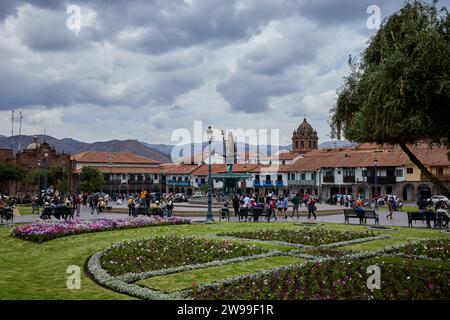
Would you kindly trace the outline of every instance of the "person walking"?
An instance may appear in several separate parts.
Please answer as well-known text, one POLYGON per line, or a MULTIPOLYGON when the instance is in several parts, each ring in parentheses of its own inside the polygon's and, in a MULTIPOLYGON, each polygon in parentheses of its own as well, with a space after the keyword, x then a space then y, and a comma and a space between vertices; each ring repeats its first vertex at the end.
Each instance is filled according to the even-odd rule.
POLYGON ((282 215, 284 203, 282 198, 280 197, 279 197, 276 205, 277 205, 278 214, 281 218, 282 215))
POLYGON ((300 198, 298 193, 297 193, 292 200, 293 205, 293 209, 291 217, 294 217, 295 212, 297 215, 297 220, 299 217, 299 206, 301 202, 300 198))
POLYGON ((271 218, 274 218, 275 222, 277 220, 277 216, 276 211, 277 204, 275 198, 272 198, 270 201, 269 207, 271 211, 271 218))
POLYGON ((232 201, 233 205, 234 212, 235 216, 238 216, 239 214, 240 199, 239 198, 237 194, 236 194, 233 199, 232 201))
POLYGON ((312 218, 311 217, 311 213, 314 217, 315 220, 317 217, 315 213, 315 212, 317 209, 315 205, 316 202, 314 198, 311 198, 308 204, 308 219, 312 218))
POLYGON ((173 212, 174 206, 172 197, 169 195, 166 203, 167 215, 168 218, 171 218, 173 214, 173 212))
POLYGON ((130 196, 128 200, 127 207, 128 205, 129 211, 129 216, 133 216, 134 218, 135 214, 134 212, 135 210, 135 202, 133 198, 133 197, 130 196))
POLYGON ((81 206, 82 200, 80 196, 77 196, 76 199, 76 214, 78 218, 80 216, 81 206))
POLYGON ((393 219, 394 204, 394 200, 393 197, 389 197, 389 201, 388 199, 387 203, 389 214, 385 217, 388 218, 393 219))
POLYGON ((287 217, 287 213, 289 205, 289 201, 287 197, 284 197, 283 200, 283 207, 284 215, 284 219, 285 219, 289 218, 287 217))

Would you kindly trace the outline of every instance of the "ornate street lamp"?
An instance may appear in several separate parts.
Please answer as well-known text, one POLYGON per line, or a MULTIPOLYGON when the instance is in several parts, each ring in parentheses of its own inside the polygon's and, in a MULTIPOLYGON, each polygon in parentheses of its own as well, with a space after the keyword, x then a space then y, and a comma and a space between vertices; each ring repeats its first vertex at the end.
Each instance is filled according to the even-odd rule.
POLYGON ((107 159, 108 159, 107 165, 109 166, 110 176, 109 175, 110 185, 110 195, 108 196, 112 197, 112 185, 113 181, 112 176, 112 171, 113 161, 112 163, 113 158, 110 154, 107 159))
POLYGON ((40 176, 41 170, 40 172, 41 166, 41 161, 39 160, 37 161, 38 173, 38 198, 40 203, 41 193, 40 176))
POLYGON ((48 172, 47 174, 48 168, 48 158, 49 154, 47 149, 44 149, 43 152, 44 152, 45 170, 44 183, 45 195, 47 195, 48 185, 48 172))
POLYGON ((378 209, 378 203, 377 199, 378 201, 377 182, 377 161, 378 163, 377 159, 374 160, 375 176, 375 197, 374 202, 375 200, 374 208, 375 210, 378 209))
POLYGON ((213 131, 211 127, 212 126, 209 126, 207 132, 206 130, 209 147, 209 153, 208 174, 208 209, 206 221, 209 222, 213 222, 214 220, 212 210, 212 189, 211 168, 211 145, 213 138, 213 131))

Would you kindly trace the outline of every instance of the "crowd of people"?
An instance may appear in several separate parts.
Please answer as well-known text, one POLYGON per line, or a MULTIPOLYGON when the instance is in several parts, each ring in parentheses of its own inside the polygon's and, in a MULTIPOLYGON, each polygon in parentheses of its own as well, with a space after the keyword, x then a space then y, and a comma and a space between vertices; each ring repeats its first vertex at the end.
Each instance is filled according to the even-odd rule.
MULTIPOLYGON (((269 216, 275 220, 283 218, 288 219, 288 210, 290 206, 290 201, 292 204, 291 218, 295 215, 299 218, 299 207, 303 205, 308 208, 308 219, 310 219, 313 215, 315 220, 317 217, 315 213, 317 209, 316 204, 317 200, 306 193, 302 195, 298 194, 298 193, 291 197, 284 195, 277 196, 272 192, 268 192, 264 194, 246 194, 242 195, 236 194, 231 201, 235 216, 238 216, 241 208, 256 209, 262 209, 268 211, 272 214, 269 216)), ((228 200, 225 200, 224 207, 229 207, 228 200)))

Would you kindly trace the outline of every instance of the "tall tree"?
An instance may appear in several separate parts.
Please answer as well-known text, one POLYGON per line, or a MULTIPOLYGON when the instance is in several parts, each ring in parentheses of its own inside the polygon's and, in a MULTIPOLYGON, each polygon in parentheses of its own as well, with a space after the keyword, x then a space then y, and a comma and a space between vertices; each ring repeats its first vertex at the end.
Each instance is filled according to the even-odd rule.
POLYGON ((450 149, 450 19, 447 8, 439 9, 437 0, 430 3, 418 0, 408 3, 397 13, 384 20, 377 34, 372 37, 368 46, 359 59, 349 59, 351 71, 344 84, 338 91, 338 98, 335 107, 331 109, 330 123, 333 137, 340 138, 342 134, 348 139, 359 142, 398 144, 425 176, 440 188, 443 193, 450 193, 445 185, 437 179, 413 153, 407 145, 425 142, 434 145, 444 145, 450 149))
POLYGON ((0 163, 0 185, 3 189, 6 188, 6 182, 11 181, 21 181, 25 179, 26 175, 26 173, 24 169, 19 166, 12 164, 0 163))
POLYGON ((104 185, 104 183, 105 183, 103 174, 97 169, 92 167, 83 167, 80 176, 80 182, 78 186, 78 189, 83 192, 93 192, 100 191, 104 185))

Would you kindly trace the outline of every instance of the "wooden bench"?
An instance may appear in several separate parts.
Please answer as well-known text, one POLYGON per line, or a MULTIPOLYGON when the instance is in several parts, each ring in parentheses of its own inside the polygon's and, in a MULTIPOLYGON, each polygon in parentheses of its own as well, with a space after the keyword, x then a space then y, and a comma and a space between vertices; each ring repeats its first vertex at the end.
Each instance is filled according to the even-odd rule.
POLYGON ((13 208, 11 207, 5 207, 2 209, 0 209, 0 221, 3 225, 4 222, 5 224, 9 223, 13 223, 14 219, 13 208))
POLYGON ((254 222, 258 222, 259 221, 259 217, 262 216, 266 217, 266 220, 270 222, 271 214, 270 210, 266 210, 265 208, 251 208, 249 211, 248 216, 251 216, 254 222))
POLYGON ((373 219, 375 220, 375 224, 379 224, 379 217, 375 210, 364 210, 356 211, 353 209, 344 209, 344 213, 345 223, 350 223, 350 218, 358 218, 360 222, 360 224, 362 224, 369 219, 373 219))
POLYGON ((427 223, 427 227, 431 229, 431 221, 435 222, 434 223, 434 226, 436 226, 436 213, 432 211, 427 211, 423 212, 407 212, 408 218, 408 227, 412 227, 412 222, 415 221, 426 221, 427 223))
POLYGON ((221 221, 223 219, 228 219, 226 220, 230 221, 230 213, 229 208, 225 207, 219 209, 219 220, 221 221))
POLYGON ((249 208, 245 208, 243 207, 239 209, 238 220, 240 221, 244 219, 245 216, 245 221, 247 221, 249 214, 249 208))

